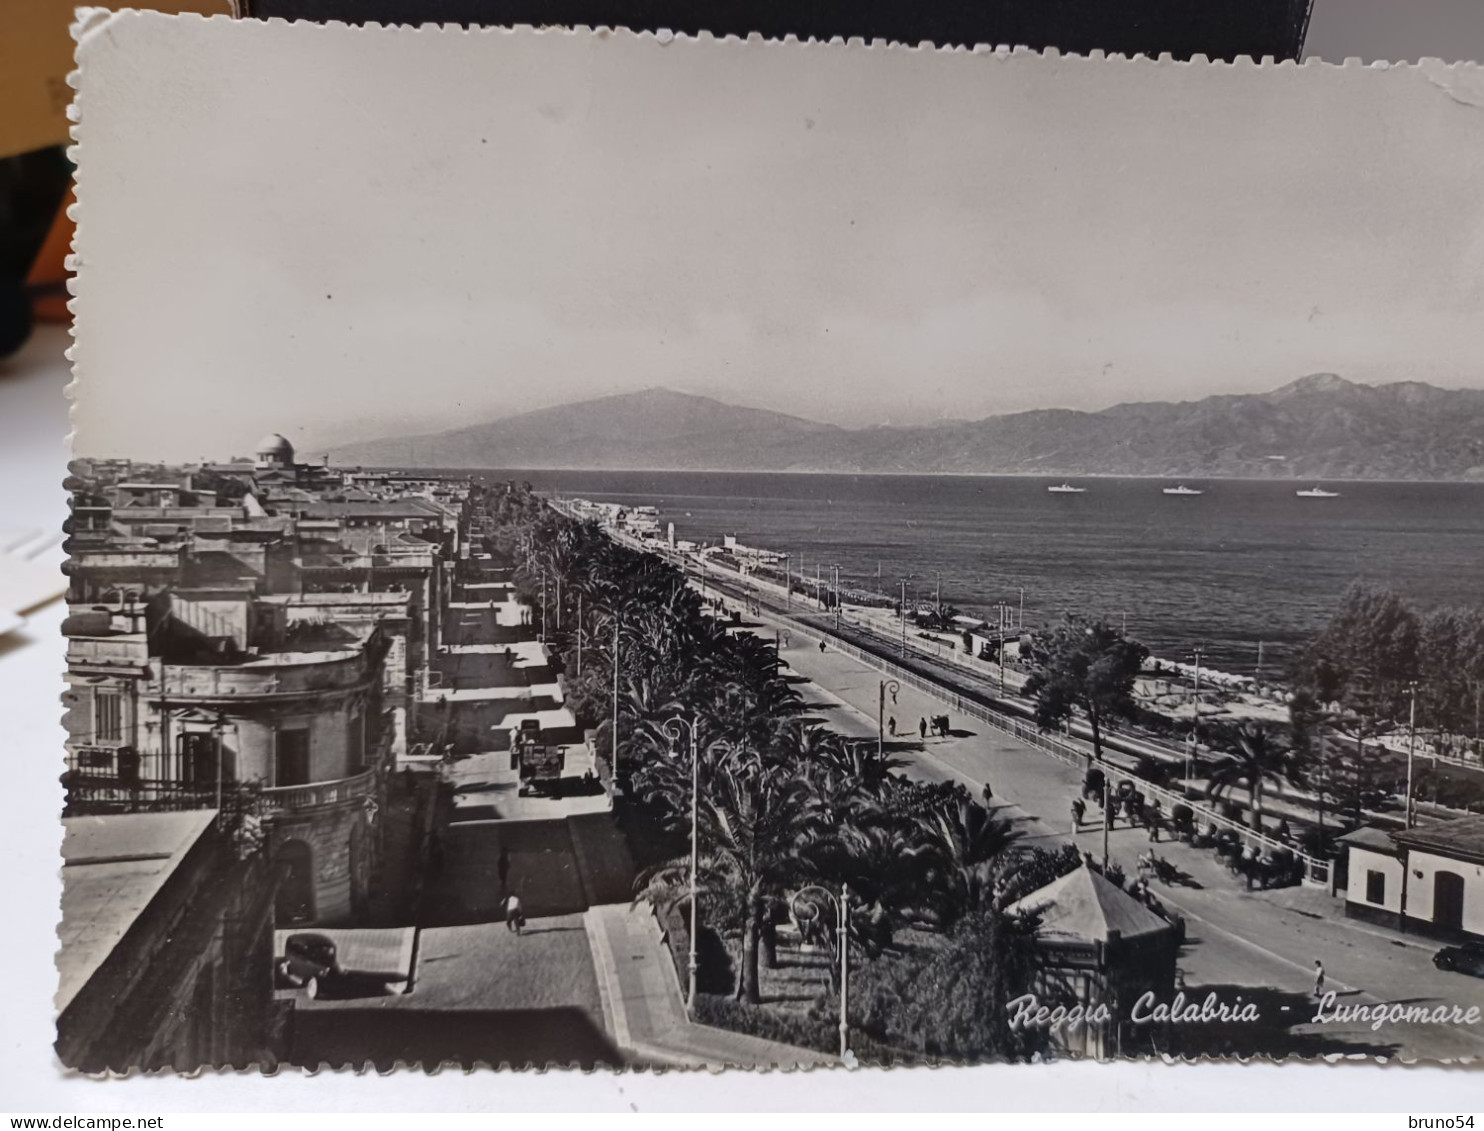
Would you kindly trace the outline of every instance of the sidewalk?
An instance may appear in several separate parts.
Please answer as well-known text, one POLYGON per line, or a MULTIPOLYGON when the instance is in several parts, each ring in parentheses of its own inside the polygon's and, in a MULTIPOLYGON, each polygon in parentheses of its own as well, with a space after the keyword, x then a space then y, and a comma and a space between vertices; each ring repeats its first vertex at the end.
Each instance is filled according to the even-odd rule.
POLYGON ((687 1017, 675 971, 653 915, 646 903, 593 906, 585 913, 584 922, 596 971, 605 1026, 617 1047, 647 1064, 695 1068, 748 1067, 793 1069, 837 1064, 836 1057, 691 1022, 687 1017))

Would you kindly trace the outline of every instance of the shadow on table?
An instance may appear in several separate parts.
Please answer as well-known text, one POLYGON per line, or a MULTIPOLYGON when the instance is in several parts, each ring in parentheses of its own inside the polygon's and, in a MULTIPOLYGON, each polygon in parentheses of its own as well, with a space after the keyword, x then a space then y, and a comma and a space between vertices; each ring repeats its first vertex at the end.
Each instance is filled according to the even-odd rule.
POLYGON ((575 1007, 523 1010, 429 1010, 367 1007, 326 1010, 296 1010, 290 1020, 288 1063, 305 1067, 373 1064, 380 1072, 400 1065, 421 1065, 426 1071, 448 1062, 471 1067, 478 1063, 516 1067, 579 1066, 586 1069, 601 1065, 624 1066, 625 1058, 588 1014, 575 1007))

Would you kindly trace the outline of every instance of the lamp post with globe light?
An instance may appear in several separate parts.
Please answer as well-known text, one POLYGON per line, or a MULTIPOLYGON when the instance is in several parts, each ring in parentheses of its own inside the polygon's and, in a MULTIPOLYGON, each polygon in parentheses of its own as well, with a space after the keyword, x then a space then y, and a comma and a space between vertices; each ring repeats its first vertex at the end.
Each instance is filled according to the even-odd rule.
POLYGON ((839 966, 840 988, 839 1022, 839 1054, 842 1060, 849 1061, 849 1036, 848 1013, 849 971, 848 945, 849 941, 849 906, 850 896, 848 884, 842 883, 839 896, 823 885, 810 885, 795 893, 792 901, 796 920, 807 921, 819 913, 814 910, 822 902, 828 903, 836 915, 836 932, 839 966))
MULTIPOLYGON (((691 764, 691 846, 689 876, 689 899, 690 903, 688 969, 687 1012, 693 1014, 697 994, 698 966, 697 934, 698 928, 698 879, 699 857, 698 820, 699 785, 699 747, 696 719, 677 716, 666 720, 661 725, 661 730, 671 741, 672 754, 676 745, 683 737, 688 741, 691 764)), ((725 741, 715 740, 707 748, 727 752, 732 748, 725 741)))

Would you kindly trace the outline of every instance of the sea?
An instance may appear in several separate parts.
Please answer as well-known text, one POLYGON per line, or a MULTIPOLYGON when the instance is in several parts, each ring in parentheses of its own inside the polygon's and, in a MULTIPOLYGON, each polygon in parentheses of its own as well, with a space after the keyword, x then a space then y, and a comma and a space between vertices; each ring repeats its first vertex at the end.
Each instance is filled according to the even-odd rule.
POLYGON ((990 615, 1000 601, 1024 612, 1028 629, 1075 613, 1123 625, 1158 656, 1187 661, 1199 647, 1203 664, 1233 673, 1278 678, 1306 639, 1325 624, 1346 586, 1356 579, 1387 585, 1418 607, 1484 604, 1484 483, 1349 482, 1320 484, 1336 498, 1301 498, 1294 492, 1315 484, 1270 480, 1185 480, 1199 495, 1165 496, 1169 481, 1127 478, 1072 479, 1083 494, 1055 494, 1046 488, 1063 481, 1035 477, 558 471, 472 472, 484 481, 524 480, 543 493, 657 507, 662 525, 673 521, 678 539, 715 544, 728 534, 749 545, 791 554, 793 570, 827 577, 838 564, 843 586, 898 594, 906 577, 909 599, 940 599, 972 615, 990 615))

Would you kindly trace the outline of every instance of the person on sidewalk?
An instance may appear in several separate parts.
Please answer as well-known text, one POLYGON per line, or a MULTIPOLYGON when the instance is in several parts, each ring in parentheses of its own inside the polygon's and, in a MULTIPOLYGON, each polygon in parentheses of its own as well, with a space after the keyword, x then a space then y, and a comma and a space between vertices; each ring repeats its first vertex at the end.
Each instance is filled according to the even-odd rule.
POLYGON ((512 893, 505 901, 505 918, 507 930, 520 935, 525 924, 525 919, 521 901, 518 896, 512 893))
POLYGON ((927 722, 925 717, 920 717, 919 726, 919 732, 921 741, 925 742, 927 733, 927 722))
POLYGON ((895 737, 897 732, 897 724, 894 716, 888 716, 888 733, 893 737, 895 737))
POLYGON ((1086 811, 1086 806, 1084 801, 1080 798, 1074 798, 1071 804, 1071 811, 1074 822, 1074 830, 1079 830, 1083 822, 1086 811))
POLYGON ((1315 975, 1314 997, 1321 999, 1324 997, 1326 979, 1325 970, 1320 960, 1316 959, 1314 963, 1315 975))

